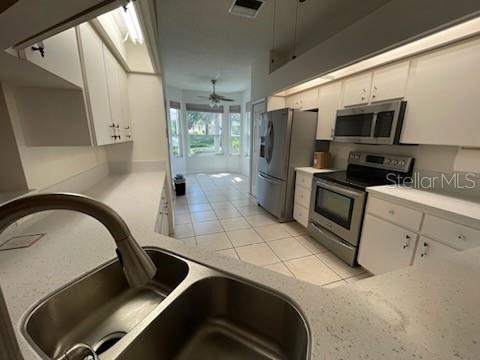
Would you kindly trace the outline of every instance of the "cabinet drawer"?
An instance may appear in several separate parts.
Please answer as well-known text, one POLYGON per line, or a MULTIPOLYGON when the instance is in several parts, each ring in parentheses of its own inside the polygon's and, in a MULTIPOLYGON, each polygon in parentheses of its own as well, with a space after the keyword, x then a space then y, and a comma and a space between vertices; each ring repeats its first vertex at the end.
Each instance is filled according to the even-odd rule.
POLYGON ((423 236, 421 236, 418 243, 413 263, 414 265, 428 262, 434 260, 440 260, 454 253, 458 251, 453 248, 436 241, 423 236))
POLYGON ((368 206, 367 211, 373 214, 393 222, 399 225, 404 226, 415 231, 419 231, 422 218, 422 212, 389 202, 374 197, 370 197, 368 202, 368 206))
POLYGON ((295 190, 295 203, 296 203, 308 209, 310 206, 310 190, 308 190, 302 187, 296 185, 295 190))
POLYGON ((422 228, 422 234, 432 237, 449 245, 456 249, 463 250, 469 249, 480 245, 480 230, 478 230, 431 215, 427 214, 422 228))
POLYGON ((412 262, 418 235, 406 229, 371 215, 367 214, 365 217, 359 251, 358 262, 369 271, 376 275, 402 268, 410 266, 412 262))
POLYGON ((296 186, 300 186, 306 189, 310 190, 312 185, 312 183, 313 175, 309 174, 299 171, 297 171, 296 174, 296 186))
POLYGON ((296 203, 294 206, 293 213, 293 218, 299 223, 305 227, 307 227, 308 223, 308 216, 309 212, 308 209, 296 203))

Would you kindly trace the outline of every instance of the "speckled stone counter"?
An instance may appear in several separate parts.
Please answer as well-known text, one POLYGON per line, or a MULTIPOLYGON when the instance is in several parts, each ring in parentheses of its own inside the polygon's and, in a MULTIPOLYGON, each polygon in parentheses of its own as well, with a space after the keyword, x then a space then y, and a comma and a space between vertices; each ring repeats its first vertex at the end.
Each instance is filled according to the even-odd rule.
MULTIPOLYGON (((311 338, 310 359, 480 359, 480 353, 480 260, 480 250, 473 250, 455 255, 441 263, 423 267, 412 267, 332 289, 326 289, 283 276, 228 257, 222 257, 196 247, 191 247, 171 238, 154 233, 153 229, 164 179, 164 173, 135 173, 124 176, 110 176, 85 193, 113 206, 127 222, 138 241, 143 245, 159 247, 206 265, 264 285, 290 298, 303 314, 308 324, 311 338)), ((30 248, 0 253, 0 279, 25 359, 39 359, 21 333, 22 321, 27 311, 41 299, 59 287, 114 257, 114 243, 105 229, 94 220, 83 215, 66 212, 56 212, 33 225, 32 232, 46 232, 47 236, 30 248)))

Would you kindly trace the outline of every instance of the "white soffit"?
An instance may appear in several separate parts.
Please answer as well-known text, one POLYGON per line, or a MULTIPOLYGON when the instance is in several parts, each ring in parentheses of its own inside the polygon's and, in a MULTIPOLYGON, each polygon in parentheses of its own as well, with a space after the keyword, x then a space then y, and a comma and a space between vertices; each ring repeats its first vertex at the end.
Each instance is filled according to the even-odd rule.
POLYGON ((443 46, 480 34, 480 17, 459 24, 393 49, 380 54, 345 67, 320 76, 311 80, 274 94, 276 96, 287 96, 336 80, 389 63, 396 61, 443 46))

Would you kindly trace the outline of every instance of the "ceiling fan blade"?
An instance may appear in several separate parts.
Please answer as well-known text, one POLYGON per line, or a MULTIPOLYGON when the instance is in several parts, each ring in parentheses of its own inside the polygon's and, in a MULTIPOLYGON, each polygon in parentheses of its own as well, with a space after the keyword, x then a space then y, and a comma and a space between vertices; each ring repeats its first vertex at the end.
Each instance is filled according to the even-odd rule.
POLYGON ((236 101, 235 100, 228 98, 219 95, 218 97, 220 99, 218 100, 230 102, 236 101))

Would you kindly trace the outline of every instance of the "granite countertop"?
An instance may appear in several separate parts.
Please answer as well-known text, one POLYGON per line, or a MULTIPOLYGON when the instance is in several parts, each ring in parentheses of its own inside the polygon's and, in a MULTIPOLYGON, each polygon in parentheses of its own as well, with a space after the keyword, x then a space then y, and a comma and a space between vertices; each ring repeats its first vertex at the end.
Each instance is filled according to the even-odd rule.
MULTIPOLYGON (((129 175, 109 176, 85 193, 105 202, 121 214, 142 246, 155 246, 244 279, 262 284, 289 297, 304 315, 309 327, 311 339, 311 359, 321 360, 352 359, 477 359, 480 352, 480 288, 477 281, 480 276, 480 249, 475 249, 453 255, 439 263, 412 267, 331 289, 327 289, 300 281, 227 257, 220 256, 197 247, 188 246, 176 240, 153 232, 154 224, 165 173, 134 173, 129 175)), ((26 312, 41 299, 54 290, 114 257, 114 243, 106 230, 93 219, 72 212, 58 211, 36 223, 31 230, 48 233, 44 238, 29 248, 0 252, 0 276, 4 293, 25 360, 39 359, 21 333, 20 328, 26 312)))
POLYGON ((382 186, 373 186, 366 189, 370 193, 397 199, 411 204, 418 207, 435 212, 439 212, 440 215, 449 216, 456 218, 460 221, 464 220, 473 222, 469 225, 479 227, 478 222, 480 222, 480 200, 474 197, 468 198, 464 195, 453 193, 437 191, 431 191, 421 190, 413 188, 401 186, 384 185, 382 186))

